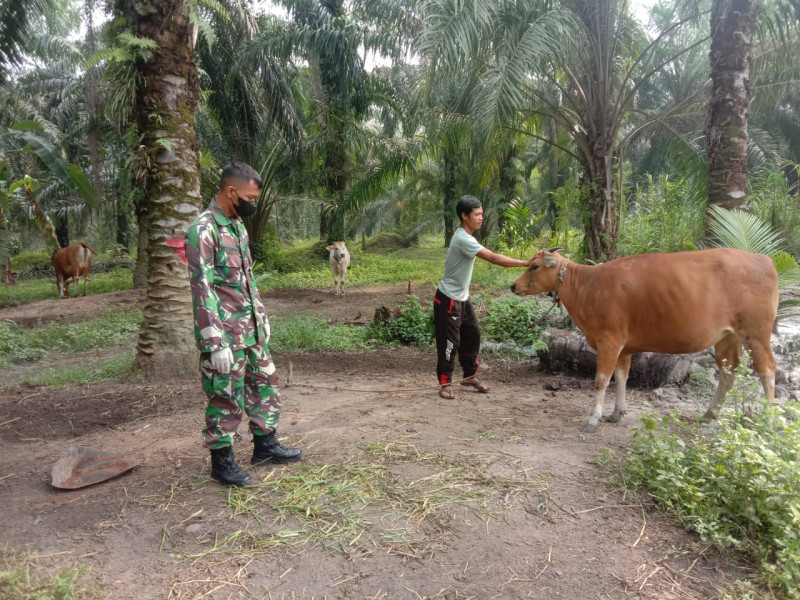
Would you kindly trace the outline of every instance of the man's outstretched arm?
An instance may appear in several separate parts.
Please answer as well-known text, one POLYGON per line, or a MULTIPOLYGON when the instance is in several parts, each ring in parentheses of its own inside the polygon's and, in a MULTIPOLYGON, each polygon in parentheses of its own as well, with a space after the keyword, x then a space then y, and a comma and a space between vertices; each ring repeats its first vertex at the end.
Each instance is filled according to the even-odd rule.
POLYGON ((484 248, 478 252, 476 256, 493 264, 504 267, 528 267, 530 260, 522 260, 513 258, 497 253, 495 253, 486 248, 484 248))

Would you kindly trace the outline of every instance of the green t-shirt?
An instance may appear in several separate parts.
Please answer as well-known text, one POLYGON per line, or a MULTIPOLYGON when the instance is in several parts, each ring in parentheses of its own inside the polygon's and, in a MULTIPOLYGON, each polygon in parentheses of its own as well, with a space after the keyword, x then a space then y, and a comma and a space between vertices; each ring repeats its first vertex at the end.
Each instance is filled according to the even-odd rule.
POLYGON ((469 287, 472 275, 475 257, 484 247, 461 226, 454 233, 447 251, 444 275, 438 286, 439 290, 447 296, 457 301, 466 301, 469 296, 469 287))

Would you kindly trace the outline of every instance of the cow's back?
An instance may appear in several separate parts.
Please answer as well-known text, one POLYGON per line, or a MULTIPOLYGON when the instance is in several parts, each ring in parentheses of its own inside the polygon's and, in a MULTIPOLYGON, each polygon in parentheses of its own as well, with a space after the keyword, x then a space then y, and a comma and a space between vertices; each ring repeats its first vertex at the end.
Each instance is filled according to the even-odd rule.
POLYGON ((57 275, 64 278, 77 277, 84 274, 88 274, 91 264, 91 249, 85 244, 80 242, 76 242, 59 250, 54 257, 54 265, 57 275))
POLYGON ((777 274, 771 259, 767 256, 726 248, 698 251, 630 256, 605 263, 586 272, 570 314, 592 343, 607 336, 618 338, 632 352, 646 351, 672 353, 696 352, 714 345, 726 332, 735 331, 744 338, 758 336, 759 332, 770 331, 776 315, 778 301, 777 274))

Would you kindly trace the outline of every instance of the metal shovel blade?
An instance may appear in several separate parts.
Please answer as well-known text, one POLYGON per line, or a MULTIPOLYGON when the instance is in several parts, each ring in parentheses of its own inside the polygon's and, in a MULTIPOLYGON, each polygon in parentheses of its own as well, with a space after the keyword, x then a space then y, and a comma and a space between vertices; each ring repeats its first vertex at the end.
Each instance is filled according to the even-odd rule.
POLYGON ((139 465, 139 462, 123 454, 96 450, 76 445, 71 447, 54 465, 52 469, 52 485, 57 488, 64 489, 77 489, 113 478, 139 465))

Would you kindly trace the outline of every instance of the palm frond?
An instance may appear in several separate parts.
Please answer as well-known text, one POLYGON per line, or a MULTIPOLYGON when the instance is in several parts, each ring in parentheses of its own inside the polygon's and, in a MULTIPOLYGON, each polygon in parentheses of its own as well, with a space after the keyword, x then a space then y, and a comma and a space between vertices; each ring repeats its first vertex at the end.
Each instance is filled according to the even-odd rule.
POLYGON ((800 284, 800 267, 794 257, 785 251, 779 251, 771 255, 779 276, 778 285, 779 289, 783 289, 792 286, 800 284))
POLYGON ((23 58, 23 51, 28 48, 33 23, 44 16, 47 12, 55 6, 55 0, 4 0, 0 5, 0 84, 5 82, 9 69, 20 65, 23 58))
POLYGON ((549 12, 525 26, 518 40, 504 40, 497 50, 499 58, 482 77, 481 93, 475 95, 477 121, 484 135, 489 138, 490 132, 514 121, 518 112, 528 100, 525 90, 524 84, 532 78, 535 72, 543 66, 557 54, 563 44, 563 39, 573 38, 577 33, 577 28, 569 11, 558 10, 549 12))
POLYGON ((713 245, 733 248, 770 255, 778 251, 781 245, 780 235, 761 219, 757 215, 738 210, 728 210, 712 204, 709 208, 709 230, 717 240, 713 245))

